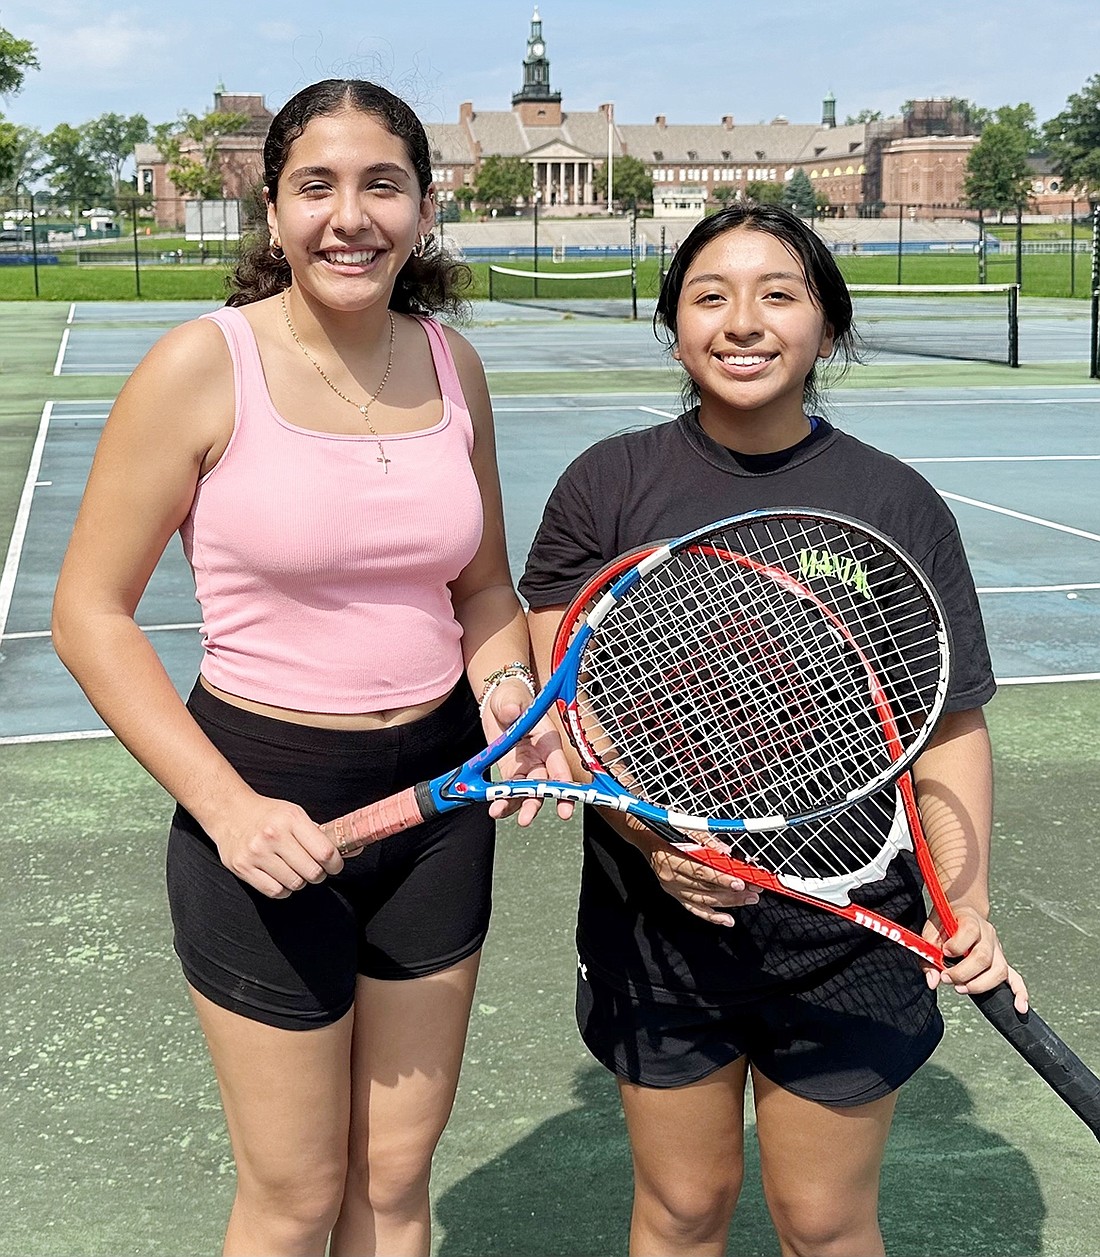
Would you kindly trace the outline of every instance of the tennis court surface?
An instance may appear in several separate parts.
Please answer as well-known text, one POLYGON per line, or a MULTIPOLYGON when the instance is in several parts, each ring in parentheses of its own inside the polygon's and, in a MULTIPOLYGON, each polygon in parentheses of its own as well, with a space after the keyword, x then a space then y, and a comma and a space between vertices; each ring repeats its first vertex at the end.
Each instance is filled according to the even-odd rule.
MULTIPOLYGON (((48 601, 96 440, 120 379, 165 328, 208 307, 127 304, 59 308, 36 357, 23 363, 20 393, 0 397, 0 430, 20 460, 20 475, 0 502, 0 519, 12 537, 0 582, 0 773, 6 805, 0 835, 8 872, 0 892, 6 1085, 0 1107, 0 1254, 199 1254, 218 1250, 233 1175, 213 1081, 171 949, 161 870, 170 803, 112 739, 53 656, 48 637, 48 601)), ((911 462, 942 492, 959 520, 978 584, 1001 690, 990 709, 998 769, 994 886, 999 929, 1042 1014, 1093 1068, 1100 1068, 1100 918, 1091 884, 1097 864, 1093 834, 1100 798, 1100 494, 1100 385, 1086 381, 1087 329, 1082 305, 1023 303, 1020 370, 923 365, 919 386, 898 387, 923 361, 893 350, 832 394, 830 414, 846 430, 911 462)), ((591 1254, 624 1251, 631 1172, 613 1081, 579 1047, 571 1012, 578 831, 547 819, 527 832, 503 827, 495 912, 455 1117, 440 1147, 433 1190, 439 1254, 591 1254)), ((948 1039, 903 1093, 885 1170, 882 1219, 890 1253, 1072 1256, 1100 1252, 1094 1139, 960 997, 945 997, 948 1039)), ((570 458, 603 435, 675 415, 677 381, 648 326, 498 304, 480 308, 468 335, 484 356, 494 394, 512 566, 518 573, 549 489, 570 458)), ((178 687, 189 688, 198 658, 197 615, 185 562, 173 543, 138 612, 178 687)), ((778 1252, 751 1165, 729 1252, 778 1252)), ((0 329, 18 315, 0 308, 0 329)))

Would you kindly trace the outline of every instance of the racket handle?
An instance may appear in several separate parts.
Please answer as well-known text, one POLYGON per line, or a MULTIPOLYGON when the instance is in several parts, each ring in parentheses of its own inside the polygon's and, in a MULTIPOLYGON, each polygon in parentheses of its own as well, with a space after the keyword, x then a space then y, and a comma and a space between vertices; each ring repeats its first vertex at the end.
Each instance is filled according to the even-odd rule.
POLYGON ((335 843, 340 854, 346 858, 359 854, 367 845, 416 826, 439 814, 426 782, 405 790, 323 824, 321 828, 335 843))
POLYGON ((971 995, 972 1000, 987 1019, 1100 1140, 1100 1080, 1033 1010, 1021 1015, 1014 1007, 1012 991, 1006 981, 989 991, 971 995))

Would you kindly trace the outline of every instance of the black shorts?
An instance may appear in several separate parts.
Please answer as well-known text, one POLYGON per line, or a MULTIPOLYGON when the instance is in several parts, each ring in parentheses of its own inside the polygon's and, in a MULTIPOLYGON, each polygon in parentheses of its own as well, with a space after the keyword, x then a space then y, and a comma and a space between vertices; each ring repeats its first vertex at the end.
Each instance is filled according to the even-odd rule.
MULTIPOLYGON (((337 875, 276 901, 254 890, 223 866, 212 841, 184 809, 177 807, 168 842, 167 879, 177 952, 191 986, 217 1004, 259 1022, 288 1029, 310 1029, 334 1023, 352 1007, 357 974, 392 980, 416 978, 451 967, 480 949, 489 925, 494 829, 486 808, 474 805, 456 810, 367 848, 337 875)), ((485 743, 473 696, 462 683, 439 707, 419 721, 379 730, 341 731, 292 724, 236 708, 197 684, 187 704, 201 728, 251 787, 263 794, 298 803, 319 823, 443 772, 477 752, 485 743)))
POLYGON ((943 1034, 943 1022, 920 967, 898 951, 900 966, 887 953, 887 944, 878 944, 811 985, 763 996, 719 1008, 641 1000, 596 977, 582 964, 578 972, 577 1017, 582 1039, 595 1058, 620 1078, 651 1088, 672 1088, 695 1082, 743 1056, 769 1080, 798 1096, 830 1106, 851 1107, 882 1098, 898 1088, 929 1058, 943 1034))

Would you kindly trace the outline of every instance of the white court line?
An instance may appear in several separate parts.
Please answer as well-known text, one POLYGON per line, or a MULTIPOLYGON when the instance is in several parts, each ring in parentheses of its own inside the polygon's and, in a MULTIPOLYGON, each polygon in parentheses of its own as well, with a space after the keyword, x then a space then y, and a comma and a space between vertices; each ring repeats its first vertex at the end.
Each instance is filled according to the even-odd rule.
POLYGON ((62 365, 66 350, 70 334, 71 328, 67 326, 63 331, 53 371, 54 377, 62 375, 62 365))
POLYGON ((116 736, 109 730, 89 730, 65 733, 51 733, 0 737, 0 746, 62 741, 112 738, 116 736))
POLYGON ((1094 681, 1100 680, 1100 672, 1073 674, 996 678, 997 685, 1023 685, 1094 681))
MULTIPOLYGON (((183 623, 143 626, 138 626, 143 633, 184 630, 195 631, 201 630, 202 626, 201 621, 192 623, 183 623)), ((3 634, 0 634, 0 641, 30 640, 48 638, 52 636, 51 630, 35 630, 3 634)))
MULTIPOLYGON (((837 401, 837 407, 845 410, 859 408, 933 407, 988 406, 1008 406, 1065 405, 1067 399, 1063 397, 979 398, 963 398, 953 399, 926 399, 863 401, 837 401)), ((1074 385, 1056 386, 1044 385, 1043 388, 1060 387, 1068 389, 1085 389, 1089 386, 1074 385)), ((1100 397, 1086 394, 1079 400, 1100 402, 1100 397)), ((833 396, 845 390, 835 389, 833 396)), ((896 391, 915 391, 900 389, 896 391)))
POLYGON ((72 302, 69 307, 68 314, 66 321, 66 325, 72 325, 75 319, 76 303, 72 302))
POLYGON ((1052 461, 1100 461, 1100 454, 1082 454, 1078 455, 1052 455, 980 456, 948 456, 907 458, 902 460, 909 464, 926 463, 1041 462, 1052 461))
POLYGON ((663 418, 671 420, 676 418, 676 415, 653 407, 643 405, 636 408, 642 411, 663 418))
POLYGON ((1000 587, 978 587, 976 591, 980 594, 1009 593, 1067 592, 1081 590, 1100 589, 1100 583, 1075 583, 1069 584, 1036 586, 1000 587))
POLYGON ((42 460, 53 404, 51 400, 44 406, 16 516, 3 570, 0 574, 0 639, 2 639, 10 609, 23 545, 25 540, 34 492, 42 460))
POLYGON ((1100 542, 1100 535, 1021 512, 989 503, 941 490, 940 494, 943 498, 1000 514, 1025 522, 1032 523, 1082 538, 1100 542))

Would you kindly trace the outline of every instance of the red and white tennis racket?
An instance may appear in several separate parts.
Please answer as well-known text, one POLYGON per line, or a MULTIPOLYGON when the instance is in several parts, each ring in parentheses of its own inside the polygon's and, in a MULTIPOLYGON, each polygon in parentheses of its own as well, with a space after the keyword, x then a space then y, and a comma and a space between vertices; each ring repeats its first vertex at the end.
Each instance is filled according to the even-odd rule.
MULTIPOLYGON (((894 786, 886 786, 840 811, 783 832, 774 830, 698 835, 658 821, 647 821, 661 837, 690 857, 755 886, 822 908, 905 948, 940 970, 951 961, 930 941, 871 910, 849 902, 852 891, 882 878, 892 860, 900 851, 913 850, 945 939, 959 928, 931 856, 910 772, 903 772, 894 786)), ((1100 1081, 1034 1010, 1018 1015, 1007 982, 989 991, 970 995, 979 1010, 1100 1139, 1100 1081)), ((837 561, 821 559, 819 544, 812 559, 800 548, 786 556, 793 575, 806 580, 810 568, 817 572, 833 566, 842 584, 857 588, 875 572, 889 571, 889 563, 868 562, 867 544, 872 541, 905 558, 890 542, 860 525, 844 520, 846 532, 830 535, 829 546, 837 561), (842 541, 855 543, 855 552, 844 552, 842 541)), ((610 583, 659 547, 641 547, 612 561, 588 581, 564 614, 553 645, 552 667, 560 666, 587 615, 596 608, 610 583)), ((715 553, 734 540, 725 534, 719 542, 707 532, 701 553, 715 553)), ((831 603, 841 613, 852 612, 848 597, 832 594, 831 603)), ((913 574, 940 615, 937 597, 915 570, 913 574)), ((784 560, 776 553, 767 554, 771 567, 784 560)))

